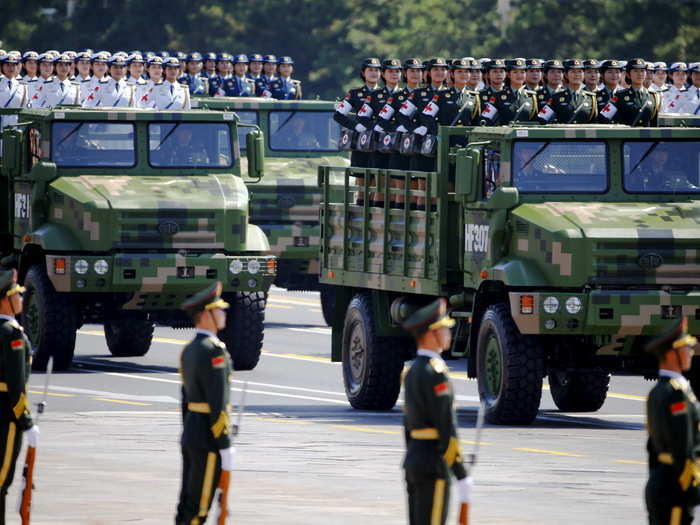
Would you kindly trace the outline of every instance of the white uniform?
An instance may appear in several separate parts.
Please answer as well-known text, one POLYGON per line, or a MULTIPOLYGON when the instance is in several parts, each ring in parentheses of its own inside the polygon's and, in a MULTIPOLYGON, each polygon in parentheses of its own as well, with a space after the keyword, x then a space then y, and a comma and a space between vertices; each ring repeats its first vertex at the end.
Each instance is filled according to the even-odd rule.
POLYGON ((700 87, 696 86, 691 86, 686 89, 683 99, 682 97, 681 113, 687 113, 691 114, 696 115, 700 114, 700 87))
POLYGON ((82 104, 84 100, 88 95, 91 89, 92 79, 94 77, 90 76, 84 78, 78 75, 72 80, 79 86, 80 96, 80 104, 82 104))
POLYGON ((132 88, 134 91, 134 106, 141 108, 152 107, 152 102, 149 101, 148 93, 150 89, 149 82, 139 77, 138 79, 130 78, 127 82, 132 88))
POLYGON ((34 107, 43 107, 41 108, 54 107, 60 105, 76 105, 80 103, 80 89, 77 83, 72 82, 68 79, 61 81, 55 76, 51 81, 44 82, 40 97, 34 107))
POLYGON ((10 79, 3 76, 0 80, 0 108, 13 108, 26 107, 28 103, 27 86, 17 79, 10 79))
POLYGON ((189 88, 177 82, 173 83, 166 80, 154 88, 155 99, 155 108, 162 110, 172 110, 191 109, 189 88))
POLYGON ((26 86, 27 90, 27 94, 28 104, 30 106, 36 92, 40 86, 40 81, 43 80, 39 77, 30 77, 26 74, 21 81, 26 86))
POLYGON ((53 76, 47 78, 39 77, 36 82, 32 84, 34 87, 29 89, 33 92, 29 100, 29 107, 42 107, 40 104, 44 97, 45 89, 49 85, 53 82, 54 78, 53 76))
POLYGON ((117 81, 109 77, 105 77, 99 81, 83 102, 83 107, 134 107, 134 92, 132 87, 127 84, 125 78, 117 81))
POLYGON ((682 102, 685 97, 686 88, 685 86, 679 89, 672 84, 663 94, 661 113, 680 113, 682 109, 682 102))

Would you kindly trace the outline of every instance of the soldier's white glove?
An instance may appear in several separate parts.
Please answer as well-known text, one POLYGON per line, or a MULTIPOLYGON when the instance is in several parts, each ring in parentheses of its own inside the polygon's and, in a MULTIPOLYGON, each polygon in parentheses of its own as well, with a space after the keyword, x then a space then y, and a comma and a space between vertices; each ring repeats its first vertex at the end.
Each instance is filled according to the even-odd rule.
POLYGON ((382 127, 378 124, 376 124, 373 129, 377 132, 382 132, 384 131, 382 127))
POLYGON ((458 499, 460 504, 465 503, 470 503, 473 486, 473 480, 471 476, 466 477, 457 481, 458 499))
POLYGON ((40 433, 38 426, 35 424, 29 429, 25 431, 26 436, 27 438, 28 446, 35 448, 38 446, 38 442, 40 433))
POLYGON ((427 135, 426 134, 428 130, 426 126, 420 126, 414 130, 414 133, 421 136, 427 135))
POLYGON ((355 127, 354 129, 358 132, 361 133, 365 131, 366 131, 367 128, 361 124, 359 122, 355 127))
POLYGON ((219 450, 220 455, 221 459, 221 469, 224 470, 229 471, 233 470, 233 465, 235 453, 235 447, 230 447, 228 448, 219 450))
POLYGON ((397 132, 401 132, 402 133, 407 132, 407 130, 403 125, 399 125, 396 130, 397 132))

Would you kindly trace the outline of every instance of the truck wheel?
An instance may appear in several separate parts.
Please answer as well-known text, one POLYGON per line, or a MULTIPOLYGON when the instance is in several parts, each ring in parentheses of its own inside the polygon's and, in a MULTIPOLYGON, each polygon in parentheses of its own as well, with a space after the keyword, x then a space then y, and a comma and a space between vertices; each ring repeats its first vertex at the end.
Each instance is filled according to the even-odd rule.
POLYGON ((232 360, 234 370, 242 371, 255 369, 260 357, 264 333, 264 319, 267 295, 263 292, 239 292, 232 296, 226 298, 232 304, 227 313, 227 320, 226 327, 220 336, 226 345, 232 360))
POLYGON ((73 359, 76 339, 76 310, 74 302, 68 294, 56 292, 47 275, 45 267, 41 265, 32 265, 25 278, 24 284, 27 290, 25 297, 22 317, 22 323, 34 349, 33 362, 33 370, 45 371, 50 357, 53 357, 53 370, 64 370, 70 367, 73 359))
POLYGON ((154 331, 154 323, 148 320, 140 319, 114 319, 112 320, 107 320, 104 324, 105 335, 109 351, 114 357, 129 357, 144 356, 150 348, 154 331))
POLYGON ((496 304, 487 309, 481 321, 477 341, 477 372, 479 395, 486 408, 485 417, 491 424, 530 424, 536 416, 540 405, 544 367, 543 352, 536 337, 520 334, 505 304, 496 304))
POLYGON ((332 326, 335 307, 335 302, 336 296, 334 288, 332 286, 324 285, 320 285, 320 297, 323 319, 328 326, 332 326))
POLYGON ((342 347, 342 369, 346 395, 352 407, 367 410, 388 410, 395 406, 400 390, 401 377, 404 361, 404 354, 396 338, 380 337, 376 336, 374 317, 370 296, 366 294, 358 294, 353 298, 348 307, 344 321, 342 347))
POLYGON ((593 412, 599 410, 605 402, 611 375, 599 368, 592 369, 574 369, 570 370, 558 369, 552 369, 548 375, 551 394, 556 405, 563 412, 593 412))

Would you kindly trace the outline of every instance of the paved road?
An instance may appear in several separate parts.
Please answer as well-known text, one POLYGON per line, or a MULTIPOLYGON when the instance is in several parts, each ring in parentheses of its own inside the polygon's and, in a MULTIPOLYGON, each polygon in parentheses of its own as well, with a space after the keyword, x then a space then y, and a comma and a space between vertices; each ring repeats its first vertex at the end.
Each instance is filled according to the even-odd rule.
MULTIPOLYGON (((273 290, 268 307, 264 354, 256 371, 234 374, 234 400, 238 400, 243 380, 248 382, 248 396, 233 476, 234 523, 243 524, 406 524, 401 464, 403 449, 400 406, 388 413, 354 412, 344 398, 340 366, 329 362, 330 330, 323 324, 317 295, 273 290)), ((33 524, 158 524, 171 523, 179 487, 180 461, 178 442, 180 431, 178 353, 193 331, 158 328, 152 350, 143 358, 111 358, 99 326, 84 326, 79 333, 75 367, 52 377, 48 409, 41 423, 42 439, 38 462, 33 524)), ((638 378, 613 378, 610 397, 601 411, 592 415, 559 413, 545 390, 540 415, 531 427, 486 427, 483 434, 472 515, 473 523, 506 524, 574 524, 641 523, 645 520, 642 495, 646 474, 644 450, 644 396, 652 384, 638 378)), ((460 436, 467 453, 473 446, 477 394, 475 381, 467 380, 462 363, 451 361, 459 403, 460 436)), ((37 373, 30 379, 32 402, 38 401, 45 377, 37 373)), ((18 490, 19 472, 8 497, 14 503, 18 490)), ((449 523, 455 523, 453 504, 449 523)), ((8 523, 20 522, 13 515, 8 523)))

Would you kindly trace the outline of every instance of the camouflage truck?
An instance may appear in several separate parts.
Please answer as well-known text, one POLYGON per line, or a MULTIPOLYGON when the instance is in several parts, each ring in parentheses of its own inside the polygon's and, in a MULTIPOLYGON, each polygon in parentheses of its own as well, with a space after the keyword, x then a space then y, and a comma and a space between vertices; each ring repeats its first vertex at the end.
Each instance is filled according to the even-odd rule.
MULTIPOLYGON (((0 216, 0 255, 16 259, 21 280, 27 288, 22 322, 35 349, 35 368, 44 368, 52 355, 56 369, 69 367, 73 358, 77 329, 84 323, 103 323, 107 344, 113 356, 143 356, 150 347, 155 323, 175 327, 191 326, 179 306, 182 301, 215 280, 224 282, 224 297, 231 303, 226 330, 222 334, 237 369, 252 369, 257 364, 261 351, 266 294, 274 278, 276 262, 262 229, 248 222, 248 190, 241 177, 237 121, 234 113, 201 111, 173 112, 107 108, 103 109, 56 108, 23 110, 16 125, 4 128, 0 187, 10 213, 0 216)), ((262 176, 263 137, 255 132, 248 136, 248 173, 252 178, 262 176)))
MULTIPOLYGON (((333 119, 334 103, 327 101, 277 101, 261 98, 216 97, 196 99, 194 105, 220 111, 235 111, 242 122, 259 126, 265 136, 265 177, 260 183, 246 179, 251 194, 250 213, 251 222, 261 227, 268 237, 272 254, 278 257, 278 269, 275 285, 288 290, 320 291, 323 316, 329 324, 334 300, 331 288, 318 285, 319 265, 318 255, 320 234, 319 216, 320 192, 317 183, 317 169, 319 165, 349 166, 348 154, 338 151, 339 126, 333 119)), ((241 128, 239 139, 242 145, 247 129, 241 128)))
MULTIPOLYGON (((605 401, 611 373, 655 377, 655 363, 643 350, 646 341, 675 318, 687 316, 691 333, 700 334, 700 128, 634 128, 612 125, 522 125, 490 128, 440 128, 435 172, 392 172, 405 179, 405 189, 384 188, 385 193, 405 192, 405 200, 427 196, 427 211, 355 206, 353 171, 385 175, 374 169, 319 168, 322 197, 321 281, 336 287, 336 310, 332 322, 332 360, 341 361, 346 393, 352 406, 361 409, 389 409, 396 403, 404 361, 411 358, 415 349, 398 324, 416 308, 439 296, 448 298, 456 325, 450 356, 466 358, 468 376, 476 379, 489 421, 498 424, 528 424, 537 416, 545 376, 557 407, 564 411, 597 411, 605 401), (409 179, 424 179, 425 191, 410 189, 409 179), (343 198, 332 197, 340 189, 343 198)), ((697 363, 690 378, 697 383, 697 363)), ((371 191, 366 175, 364 191, 371 191)))

